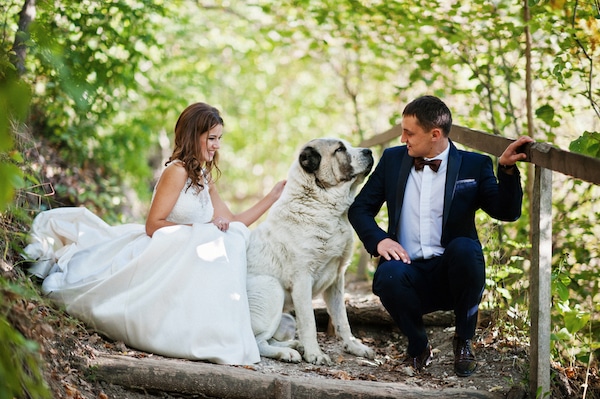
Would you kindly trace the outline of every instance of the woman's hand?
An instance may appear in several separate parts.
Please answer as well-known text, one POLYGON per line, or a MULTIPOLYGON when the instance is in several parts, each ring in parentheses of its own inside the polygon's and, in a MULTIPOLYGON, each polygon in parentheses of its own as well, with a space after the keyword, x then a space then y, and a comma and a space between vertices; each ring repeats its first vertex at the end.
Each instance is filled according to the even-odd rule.
POLYGON ((270 197, 272 197, 273 203, 280 197, 282 193, 287 181, 286 180, 282 180, 278 182, 277 182, 269 194, 270 197))
POLYGON ((217 217, 213 219, 212 222, 218 229, 224 232, 228 230, 230 221, 228 219, 221 217, 217 217))
POLYGON ((215 216, 212 222, 220 229, 223 231, 227 230, 231 221, 235 221, 242 222, 244 225, 249 226, 261 217, 280 197, 284 189, 287 180, 283 180, 276 183, 269 193, 249 209, 238 214, 232 214, 224 202, 220 198, 216 189, 211 187, 210 193, 215 213, 222 216, 215 216))

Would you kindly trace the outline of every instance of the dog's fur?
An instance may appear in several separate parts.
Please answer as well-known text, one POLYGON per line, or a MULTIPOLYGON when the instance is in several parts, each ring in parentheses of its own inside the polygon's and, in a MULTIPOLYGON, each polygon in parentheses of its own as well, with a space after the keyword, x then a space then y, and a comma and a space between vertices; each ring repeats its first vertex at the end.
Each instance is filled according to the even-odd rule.
POLYGON ((352 252, 353 242, 353 232, 347 217, 347 212, 358 186, 370 172, 373 165, 373 158, 370 149, 355 148, 345 141, 337 139, 315 139, 304 145, 288 173, 287 183, 280 198, 271 208, 265 221, 252 231, 248 251, 248 294, 253 328, 261 355, 290 362, 299 362, 303 359, 296 348, 303 352, 303 356, 306 361, 317 364, 330 364, 331 360, 319 347, 312 303, 312 297, 322 293, 337 336, 342 339, 346 352, 373 359, 375 352, 353 337, 348 321, 344 301, 344 275, 352 252), (287 314, 291 309, 295 310, 298 340, 284 341, 294 336, 294 320, 287 314))

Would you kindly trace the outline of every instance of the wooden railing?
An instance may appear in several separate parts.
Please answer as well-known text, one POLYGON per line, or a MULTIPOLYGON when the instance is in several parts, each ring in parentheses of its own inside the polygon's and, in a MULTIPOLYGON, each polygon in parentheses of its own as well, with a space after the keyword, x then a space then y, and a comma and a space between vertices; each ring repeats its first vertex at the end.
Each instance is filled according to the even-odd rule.
MULTIPOLYGON (((527 156, 526 162, 534 163, 535 169, 531 205, 531 265, 529 278, 530 288, 530 300, 529 309, 531 320, 530 368, 530 397, 544 397, 550 392, 551 281, 552 259, 552 175, 554 171, 595 184, 600 186, 600 159, 590 157, 561 150, 546 143, 529 143, 523 149, 527 156)), ((450 135, 451 140, 478 151, 485 152, 498 157, 513 140, 504 137, 453 125, 450 135)), ((402 132, 401 126, 397 125, 387 131, 362 142, 361 147, 370 147, 378 145, 386 146, 390 141, 399 137, 402 132)))

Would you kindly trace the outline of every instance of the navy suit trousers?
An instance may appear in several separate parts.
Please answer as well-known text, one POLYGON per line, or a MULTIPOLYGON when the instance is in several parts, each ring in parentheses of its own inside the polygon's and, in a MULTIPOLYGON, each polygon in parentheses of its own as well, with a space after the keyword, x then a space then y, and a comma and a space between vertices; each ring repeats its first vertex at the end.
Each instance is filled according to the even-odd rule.
POLYGON ((450 242, 442 255, 426 260, 413 260, 410 265, 397 260, 382 261, 376 271, 373 281, 373 292, 380 297, 382 303, 397 325, 408 339, 407 353, 414 358, 423 351, 428 342, 422 316, 435 310, 453 310, 456 318, 456 334, 463 339, 471 339, 474 335, 477 323, 478 309, 485 285, 485 265, 482 249, 479 241, 464 237, 458 237, 450 242))

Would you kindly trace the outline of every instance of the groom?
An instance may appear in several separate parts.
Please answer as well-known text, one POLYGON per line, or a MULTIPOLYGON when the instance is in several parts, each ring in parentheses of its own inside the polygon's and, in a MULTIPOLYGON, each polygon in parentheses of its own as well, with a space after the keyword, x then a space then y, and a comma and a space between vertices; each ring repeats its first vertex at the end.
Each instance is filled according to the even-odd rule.
POLYGON ((516 152, 519 147, 534 140, 525 135, 510 144, 498 160, 498 179, 494 174, 491 158, 477 153, 458 150, 448 137, 452 124, 451 112, 443 101, 433 96, 423 96, 409 103, 403 111, 401 142, 407 145, 386 149, 376 168, 349 209, 349 219, 368 252, 381 258, 373 280, 373 290, 402 332, 408 338, 407 359, 415 370, 421 370, 432 361, 432 349, 424 327, 422 315, 437 310, 454 310, 456 326, 453 342, 455 374, 462 377, 470 376, 477 366, 472 344, 477 322, 478 308, 485 286, 485 263, 475 224, 475 212, 481 208, 492 217, 504 221, 514 221, 521 215, 522 195, 519 171, 515 163, 526 158, 525 154, 516 152), (389 219, 387 232, 380 228, 375 219, 385 201, 389 219))

